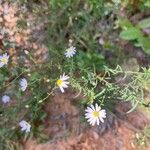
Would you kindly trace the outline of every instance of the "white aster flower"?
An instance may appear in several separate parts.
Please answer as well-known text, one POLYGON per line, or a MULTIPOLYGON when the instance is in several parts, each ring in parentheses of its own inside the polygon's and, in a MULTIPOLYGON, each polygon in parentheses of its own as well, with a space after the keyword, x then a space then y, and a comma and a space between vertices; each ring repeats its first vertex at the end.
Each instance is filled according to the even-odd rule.
POLYGON ((24 78, 21 79, 19 85, 20 83, 20 89, 23 91, 25 91, 28 85, 27 80, 24 78))
POLYGON ((72 57, 73 57, 73 54, 74 56, 76 52, 76 48, 72 46, 73 47, 71 47, 67 49, 66 48, 65 56, 69 58, 72 57))
POLYGON ((67 88, 69 83, 67 80, 69 79, 69 76, 67 75, 65 75, 65 72, 61 77, 60 75, 60 80, 59 78, 56 82, 62 93, 64 93, 64 88, 67 88))
POLYGON ((101 120, 102 124, 104 121, 103 117, 104 118, 106 118, 106 111, 99 106, 97 105, 99 104, 95 104, 95 108, 94 105, 92 105, 85 110, 86 114, 85 112, 85 117, 90 124, 90 125, 94 126, 95 124, 99 125, 101 120))
POLYGON ((21 131, 25 131, 26 133, 29 132, 30 132, 31 125, 27 122, 25 120, 21 120, 23 121, 19 122, 19 126, 21 127, 21 131))
POLYGON ((9 55, 8 56, 6 52, 5 54, 1 55, 0 56, 0 68, 7 64, 8 63, 9 55))
POLYGON ((10 102, 10 97, 8 95, 4 95, 2 98, 2 102, 5 104, 10 102))

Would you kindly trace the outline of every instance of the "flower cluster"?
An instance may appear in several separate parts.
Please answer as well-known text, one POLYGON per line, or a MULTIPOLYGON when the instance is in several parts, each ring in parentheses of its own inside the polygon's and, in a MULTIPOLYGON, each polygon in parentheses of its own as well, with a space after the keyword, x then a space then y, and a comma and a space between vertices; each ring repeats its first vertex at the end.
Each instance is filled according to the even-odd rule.
MULTIPOLYGON (((104 122, 104 118, 106 118, 106 111, 96 104, 95 103, 95 107, 94 105, 89 106, 85 111, 85 117, 89 123, 90 125, 94 126, 95 124, 99 125, 101 121, 102 123, 104 122)), ((56 80, 56 84, 62 93, 66 92, 65 91, 64 89, 68 88, 69 82, 70 81, 68 81, 70 77, 64 73, 62 74, 64 75, 60 75, 59 79, 56 80)), ((23 120, 19 122, 19 125, 21 129, 21 131, 25 131, 26 133, 30 132, 31 128, 31 125, 27 122, 24 120, 23 120)), ((0 68, 8 64, 9 59, 9 55, 6 53, 2 55, 0 55, 0 68)), ((76 53, 76 48, 72 46, 73 47, 69 47, 71 48, 66 49, 65 54, 64 52, 65 57, 69 58, 73 57, 76 53)), ((24 78, 21 78, 19 82, 19 87, 22 92, 23 92, 27 89, 28 85, 28 81, 24 78)), ((4 104, 6 104, 10 102, 11 100, 10 96, 6 95, 3 95, 2 99, 1 99, 4 104)))
MULTIPOLYGON (((9 56, 6 52, 5 54, 0 55, 0 68, 2 68, 5 64, 6 66, 9 60, 9 56)), ((24 131, 29 132, 31 127, 31 125, 27 123, 27 122, 23 120, 23 121, 20 122, 19 125, 22 129, 20 130, 24 131)), ((24 78, 22 78, 19 83, 20 89, 21 91, 25 91, 28 85, 27 80, 24 78)), ((1 100, 2 100, 3 103, 6 104, 10 102, 11 100, 10 96, 6 95, 3 95, 1 100)))
MULTIPOLYGON (((60 74, 60 77, 56 82, 57 85, 60 89, 63 94, 64 92, 64 88, 68 88, 68 86, 69 82, 67 81, 69 78, 69 76, 67 75, 65 75, 65 73, 61 76, 60 74)), ((69 58, 73 57, 76 53, 76 48, 72 46, 70 48, 66 49, 65 54, 66 57, 69 58)))
MULTIPOLYGON (((102 123, 104 122, 104 118, 106 118, 106 110, 100 108, 102 107, 98 106, 98 104, 95 104, 95 108, 94 105, 92 105, 85 110, 86 114, 85 112, 85 117, 89 123, 90 125, 94 126, 95 124, 99 125, 101 121, 102 123)), ((57 85, 60 89, 63 94, 64 92, 64 88, 68 88, 68 86, 69 82, 67 81, 69 78, 69 76, 64 74, 57 80, 56 84, 57 82, 57 85)), ((76 48, 72 46, 73 47, 68 48, 65 53, 65 55, 68 59, 69 58, 73 57, 76 53, 76 48)))

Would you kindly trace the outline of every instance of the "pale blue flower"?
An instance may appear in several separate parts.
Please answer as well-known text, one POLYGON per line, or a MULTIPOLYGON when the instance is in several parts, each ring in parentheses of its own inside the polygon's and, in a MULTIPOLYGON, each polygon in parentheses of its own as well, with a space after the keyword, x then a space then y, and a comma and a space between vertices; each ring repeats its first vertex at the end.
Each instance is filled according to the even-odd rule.
POLYGON ((76 48, 72 46, 73 47, 71 47, 67 49, 66 48, 65 56, 68 58, 73 57, 74 54, 75 56, 76 52, 76 48))
POLYGON ((20 83, 20 89, 23 91, 25 91, 28 85, 27 80, 24 78, 21 79, 19 85, 20 83))
POLYGON ((8 95, 4 95, 2 98, 2 102, 5 104, 10 102, 10 97, 8 95))
POLYGON ((9 55, 8 56, 6 52, 5 54, 1 55, 0 56, 0 68, 7 64, 8 63, 9 55))
POLYGON ((29 132, 30 132, 31 126, 29 123, 24 120, 20 121, 22 122, 19 122, 19 126, 21 127, 21 131, 25 131, 26 133, 29 132))

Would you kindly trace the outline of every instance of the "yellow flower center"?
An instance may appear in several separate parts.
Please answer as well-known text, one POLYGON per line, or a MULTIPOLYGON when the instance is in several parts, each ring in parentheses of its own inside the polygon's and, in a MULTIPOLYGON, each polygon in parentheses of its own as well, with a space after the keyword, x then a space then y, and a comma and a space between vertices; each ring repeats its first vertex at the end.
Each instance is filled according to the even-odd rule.
POLYGON ((99 112, 98 111, 94 111, 93 114, 93 115, 95 118, 99 117, 99 112))
POLYGON ((6 64, 7 63, 7 59, 6 58, 2 58, 1 61, 2 63, 6 64))
POLYGON ((57 80, 57 85, 60 86, 61 86, 63 81, 60 79, 57 80))
POLYGON ((72 49, 68 49, 68 53, 71 53, 72 51, 72 49))

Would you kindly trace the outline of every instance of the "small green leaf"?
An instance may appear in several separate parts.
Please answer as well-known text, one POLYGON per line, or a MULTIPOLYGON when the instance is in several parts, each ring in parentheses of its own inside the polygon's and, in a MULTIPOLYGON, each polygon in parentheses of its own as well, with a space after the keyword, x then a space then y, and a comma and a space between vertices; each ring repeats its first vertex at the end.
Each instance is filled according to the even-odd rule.
POLYGON ((126 30, 121 32, 120 35, 121 38, 127 40, 133 40, 137 39, 142 36, 142 35, 139 29, 133 27, 131 28, 130 28, 126 30))
POLYGON ((150 54, 150 37, 146 37, 148 38, 141 38, 138 40, 140 44, 146 53, 150 54))
POLYGON ((141 29, 145 28, 149 28, 150 26, 150 18, 146 18, 148 19, 144 19, 138 23, 138 27, 143 28, 141 29))

